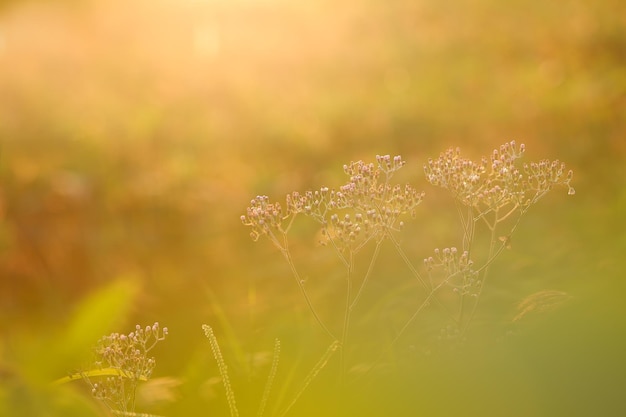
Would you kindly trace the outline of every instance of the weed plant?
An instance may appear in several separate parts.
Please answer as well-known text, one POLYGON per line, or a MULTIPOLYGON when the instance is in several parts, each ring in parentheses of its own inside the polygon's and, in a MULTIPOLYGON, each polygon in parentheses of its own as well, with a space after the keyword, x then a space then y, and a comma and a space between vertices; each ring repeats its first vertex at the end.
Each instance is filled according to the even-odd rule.
POLYGON ((94 350, 95 361, 88 369, 77 372, 57 381, 57 384, 65 383, 76 379, 81 379, 89 385, 91 393, 95 398, 101 401, 112 414, 121 416, 138 417, 155 417, 148 414, 143 414, 135 412, 137 386, 142 381, 147 381, 151 376, 156 363, 155 358, 147 355, 159 342, 163 341, 168 334, 168 327, 161 328, 157 321, 151 326, 143 328, 138 324, 133 332, 127 334, 113 333, 100 339, 94 350))
MULTIPOLYGON (((459 149, 449 149, 424 165, 425 178, 431 185, 442 188, 451 194, 458 214, 461 240, 424 257, 407 252, 401 238, 405 219, 414 218, 426 194, 409 184, 394 183, 394 175, 406 165, 401 156, 376 156, 375 162, 352 162, 343 166, 348 182, 336 188, 324 186, 315 190, 288 193, 283 204, 262 195, 254 198, 240 220, 249 228, 253 240, 266 239, 277 249, 288 266, 310 314, 328 340, 328 348, 284 405, 274 407, 273 415, 284 416, 292 412, 294 405, 336 352, 340 353, 339 379, 341 388, 351 381, 346 377, 382 368, 393 360, 396 345, 426 312, 433 310, 437 313, 437 338, 461 345, 471 328, 487 285, 492 265, 503 251, 511 248, 511 238, 528 210, 557 185, 566 187, 570 196, 575 193, 571 184, 573 174, 558 159, 520 164, 526 148, 512 140, 476 162, 463 157, 459 149), (419 296, 413 298, 412 311, 393 327, 394 335, 389 339, 371 332, 368 337, 385 341, 379 351, 357 363, 355 352, 360 348, 351 338, 356 307, 365 301, 363 295, 374 277, 383 245, 387 245, 397 254, 408 277, 419 290, 419 296), (303 218, 311 219, 318 225, 323 245, 335 254, 345 279, 343 312, 339 321, 333 321, 318 313, 315 300, 307 287, 308 282, 296 261, 290 246, 290 234, 295 223, 303 218), (364 258, 356 256, 363 252, 367 253, 365 265, 358 265, 364 258)), ((168 334, 156 323, 126 335, 115 333, 101 339, 96 349, 96 360, 92 368, 64 378, 60 382, 80 378, 88 383, 94 396, 103 402, 114 415, 141 416, 135 412, 135 392, 138 383, 149 379, 155 362, 146 354, 168 334)), ((226 361, 211 326, 202 325, 218 368, 231 417, 239 417, 239 412, 226 361)), ((530 312, 551 309, 567 298, 567 293, 544 290, 525 298, 512 321, 517 322, 530 312)), ((264 415, 277 372, 280 355, 280 341, 276 340, 270 368, 257 413, 259 417, 264 415)))
MULTIPOLYGON (((424 257, 420 269, 413 254, 407 253, 399 237, 406 217, 414 217, 426 195, 409 184, 393 183, 393 177, 406 164, 401 156, 377 156, 375 162, 352 162, 342 167, 349 180, 337 188, 324 187, 304 192, 293 192, 287 195, 284 204, 272 201, 265 195, 255 197, 241 219, 244 225, 250 227, 252 240, 267 239, 278 250, 286 262, 311 314, 324 333, 341 347, 341 372, 343 377, 350 369, 369 368, 380 363, 426 309, 435 309, 440 315, 439 338, 462 343, 470 328, 488 281, 490 268, 502 251, 511 247, 511 238, 527 211, 555 186, 566 186, 569 195, 576 193, 570 184, 573 174, 559 160, 519 164, 526 147, 511 141, 494 150, 490 155, 475 161, 463 157, 459 149, 450 148, 425 164, 424 170, 427 182, 450 192, 457 210, 463 240, 442 249, 436 248, 432 255, 424 257), (380 250, 387 243, 399 256, 408 274, 421 290, 411 313, 398 325, 394 335, 378 358, 370 358, 369 363, 353 364, 348 355, 354 313, 379 261, 380 250), (290 249, 290 230, 301 217, 310 218, 318 224, 325 245, 330 246, 341 264, 345 278, 345 302, 341 324, 335 327, 318 313, 299 268, 290 249), (357 256, 367 247, 373 247, 365 268, 357 268, 357 256), (359 277, 357 271, 366 271, 359 277)), ((384 335, 368 334, 373 340, 384 335)))

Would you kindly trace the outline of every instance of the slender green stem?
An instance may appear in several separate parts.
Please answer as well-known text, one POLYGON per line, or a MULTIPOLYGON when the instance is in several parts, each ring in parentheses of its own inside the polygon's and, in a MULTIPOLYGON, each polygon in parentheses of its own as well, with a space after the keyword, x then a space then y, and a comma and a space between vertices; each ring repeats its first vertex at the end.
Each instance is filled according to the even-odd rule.
MULTIPOLYGON (((507 219, 512 213, 520 207, 516 204, 511 210, 501 217, 498 217, 498 210, 495 211, 493 223, 489 223, 485 217, 482 217, 487 224, 491 232, 490 235, 490 243, 488 255, 484 265, 475 272, 483 274, 476 297, 475 301, 472 306, 471 310, 461 332, 461 335, 465 335, 476 312, 480 299, 488 274, 490 266, 494 261, 507 246, 507 242, 505 241, 495 250, 496 245, 497 225, 507 219)), ((509 231, 508 238, 511 236, 518 226, 522 216, 526 212, 522 209, 517 219, 509 231)), ((461 320, 463 312, 461 310, 461 320)))
POLYGON ((505 214, 505 215, 498 219, 498 222, 501 222, 505 220, 519 208, 519 204, 516 203, 510 210, 510 211, 505 214))
POLYGON ((449 282, 450 276, 440 283, 435 287, 433 289, 422 302, 415 312, 412 315, 403 326, 397 334, 391 343, 391 347, 398 341, 423 309, 428 306, 433 298, 437 300, 435 295, 438 290, 449 282))
POLYGON ((402 248, 400 244, 390 232, 388 232, 387 236, 392 243, 393 243, 394 247, 398 253, 405 263, 407 267, 413 275, 427 291, 431 291, 432 287, 425 282, 406 254, 402 248))
POLYGON ((130 380, 130 386, 131 384, 129 395, 130 411, 134 411, 135 410, 136 402, 136 395, 137 381, 135 380, 130 380))
POLYGON ((431 281, 428 282, 432 285, 427 284, 424 280, 411 262, 399 243, 391 233, 387 233, 394 246, 396 250, 401 257, 405 263, 407 267, 413 275, 420 283, 429 294, 428 297, 434 296, 434 300, 438 306, 444 309, 449 316, 454 318, 453 314, 437 297, 433 295, 434 289, 431 281))
MULTIPOLYGON (((482 268, 482 278, 478 287, 478 290, 475 296, 476 298, 472 306, 468 317, 464 324, 462 323, 464 312, 461 310, 459 318, 462 325, 461 336, 465 335, 475 315, 489 270, 489 266, 494 258, 494 251, 496 240, 496 228, 498 221, 498 213, 496 209, 494 216, 495 219, 493 224, 489 224, 487 220, 483 217, 483 218, 487 223, 490 230, 490 240, 486 264, 482 268)), ((465 293, 462 297, 466 297, 465 293)))
POLYGON ((465 215, 463 214, 461 204, 457 201, 455 201, 457 210, 461 223, 463 231, 463 250, 470 252, 474 237, 475 222, 473 220, 473 208, 470 206, 467 207, 467 214, 465 215))
POLYGON ((281 249, 281 253, 286 260, 290 267, 293 275, 300 290, 304 297, 308 307, 315 319, 320 326, 333 340, 338 340, 334 335, 327 327, 321 319, 315 309, 309 297, 299 273, 297 270, 288 247, 288 241, 285 235, 284 243, 281 249))
POLYGON ((329 240, 341 262, 344 266, 344 267, 349 268, 349 263, 345 256, 344 256, 342 252, 337 245, 334 239, 329 235, 329 240))
MULTIPOLYGON (((463 250, 467 252, 469 260, 471 258, 473 245, 474 241, 477 219, 474 218, 474 207, 468 205, 467 217, 464 217, 462 210, 461 212, 460 204, 457 199, 456 204, 463 228, 464 232, 463 237, 463 250)), ((456 319, 456 323, 461 323, 466 303, 466 293, 461 292, 458 309, 458 315, 456 319)))
POLYGON ((296 217, 296 214, 292 214, 288 216, 290 217, 289 222, 286 227, 280 229, 282 229, 281 231, 285 234, 288 232, 292 225, 296 217))
POLYGON ((373 271, 374 266, 378 258, 382 244, 382 240, 377 242, 371 259, 370 260, 369 265, 363 280, 355 297, 350 306, 350 310, 353 310, 356 306, 362 294, 367 282, 373 271))
POLYGON ((350 251, 349 261, 347 270, 346 283, 346 295, 344 317, 341 338, 340 366, 342 379, 345 374, 346 366, 346 352, 348 333, 351 311, 352 283, 354 268, 354 253, 350 251))
POLYGON ((310 384, 312 381, 326 365, 333 354, 340 346, 340 343, 336 340, 331 344, 327 350, 317 363, 312 369, 304 380, 303 385, 295 395, 294 397, 287 407, 280 413, 280 417, 285 416, 298 400, 302 394, 310 384))

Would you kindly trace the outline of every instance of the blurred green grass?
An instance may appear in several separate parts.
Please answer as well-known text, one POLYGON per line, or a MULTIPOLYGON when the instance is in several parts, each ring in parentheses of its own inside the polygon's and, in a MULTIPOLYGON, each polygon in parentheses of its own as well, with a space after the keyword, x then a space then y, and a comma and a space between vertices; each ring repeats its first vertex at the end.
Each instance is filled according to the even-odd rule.
MULTIPOLYGON (((403 179, 428 192, 417 219, 407 227, 405 243, 417 262, 437 247, 454 244, 458 238, 452 203, 423 181, 421 164, 449 146, 460 146, 468 155, 479 156, 511 138, 527 144, 526 160, 559 158, 574 169, 577 194, 572 199, 557 189, 528 214, 513 239, 513 248, 498 261, 482 312, 510 319, 519 300, 541 289, 561 290, 573 295, 572 305, 533 325, 514 342, 475 353, 476 363, 464 357, 438 358, 430 364, 415 358, 415 375, 396 373, 354 393, 349 402, 367 414, 442 414, 452 411, 472 415, 621 415, 623 408, 614 391, 624 386, 622 348, 626 337, 623 306, 626 192, 624 187, 626 146, 625 6, 619 1, 497 2, 488 0, 397 2, 273 2, 63 2, 12 1, 0 8, 0 402, 6 415, 38 415, 37 408, 19 410, 19 405, 37 398, 52 413, 67 416, 72 404, 52 404, 38 388, 50 357, 37 353, 24 360, 23 354, 49 338, 60 347, 81 301, 117 280, 129 280, 140 289, 116 331, 157 320, 170 328, 171 336, 158 350, 157 373, 183 379, 179 400, 156 408, 165 415, 196 415, 209 410, 226 410, 219 388, 210 388, 206 380, 217 374, 199 325, 217 321, 226 356, 233 355, 236 390, 253 398, 262 388, 245 388, 263 380, 242 352, 261 355, 271 349, 275 336, 283 340, 284 366, 302 376, 324 349, 285 264, 266 242, 252 243, 238 220, 253 195, 266 194, 277 200, 290 191, 343 183, 341 164, 382 154, 402 154, 408 163, 403 179)), ((303 226, 298 259, 309 267, 309 286, 326 316, 341 310, 341 277, 333 276, 332 264, 303 226)), ((302 404, 298 415, 307 415, 307 405, 339 410, 338 403, 319 404, 320 395, 332 399, 333 373, 331 369, 302 404)), ((404 279, 396 258, 386 256, 374 288, 383 291, 404 279)), ((83 364, 57 357, 55 368, 72 370, 83 364)))

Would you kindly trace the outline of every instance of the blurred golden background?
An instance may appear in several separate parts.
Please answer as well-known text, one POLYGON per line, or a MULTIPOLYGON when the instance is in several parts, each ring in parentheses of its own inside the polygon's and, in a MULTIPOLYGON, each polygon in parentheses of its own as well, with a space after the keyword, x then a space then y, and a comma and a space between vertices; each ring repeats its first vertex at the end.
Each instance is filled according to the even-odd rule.
MULTIPOLYGON (((82 365, 99 336, 158 321, 170 329, 170 337, 157 348, 157 374, 181 380, 176 400, 152 405, 156 413, 173 416, 226 413, 221 391, 209 396, 206 381, 216 374, 200 324, 221 324, 225 346, 237 345, 250 354, 270 348, 278 336, 294 357, 310 355, 294 327, 310 321, 287 267, 267 242, 252 243, 239 218, 255 195, 263 193, 280 202, 288 192, 343 184, 342 164, 356 159, 372 160, 376 154, 401 154, 408 163, 403 179, 428 193, 407 242, 417 261, 458 237, 452 202, 424 182, 422 164, 450 146, 460 146, 468 156, 488 155, 493 148, 512 139, 527 144, 526 160, 560 159, 574 170, 575 197, 557 189, 524 219, 510 251, 497 264, 506 279, 494 280, 495 292, 505 299, 495 312, 512 315, 514 302, 537 290, 551 289, 569 292, 581 304, 546 323, 518 346, 498 351, 512 373, 503 372, 498 361, 450 375, 473 375, 483 387, 500 378, 518 383, 498 390, 499 401, 484 392, 467 407, 487 405, 481 415, 619 415, 618 389, 626 387, 624 359, 617 353, 626 343, 623 303, 626 193, 626 5, 616 0, 550 2, 474 0, 415 1, 147 0, 17 0, 0 2, 0 415, 107 415, 77 388, 51 393, 45 384, 82 365), (566 348, 574 348, 567 360, 557 362, 566 348), (520 411, 502 414, 510 405, 520 411)), ((439 414, 435 399, 427 404, 399 403, 393 415, 439 414)), ((447 376, 430 386, 425 376, 415 388, 446 403, 447 376)), ((323 311, 342 311, 341 295, 320 302, 323 311)), ((411 385, 399 382, 396 391, 412 398, 411 385)))

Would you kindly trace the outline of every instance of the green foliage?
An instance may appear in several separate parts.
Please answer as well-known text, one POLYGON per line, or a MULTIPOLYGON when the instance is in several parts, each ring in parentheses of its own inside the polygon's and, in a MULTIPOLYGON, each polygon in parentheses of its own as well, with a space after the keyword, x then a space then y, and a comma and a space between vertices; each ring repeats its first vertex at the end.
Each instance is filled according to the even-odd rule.
POLYGON ((128 317, 131 311, 133 303, 140 291, 140 287, 136 281, 129 277, 123 277, 109 283, 104 287, 86 297, 78 304, 66 329, 65 334, 58 339, 63 341, 60 350, 70 358, 81 357, 90 345, 102 335, 120 326, 128 317))
POLYGON ((118 325, 128 317, 130 306, 139 289, 131 280, 121 280, 112 282, 89 295, 76 309, 64 327, 48 329, 35 334, 15 332, 11 335, 11 341, 6 343, 0 359, 0 366, 7 366, 0 388, 0 415, 30 416, 39 415, 62 416, 92 416, 101 415, 97 408, 90 402, 74 387, 53 385, 49 383, 73 367, 79 366, 89 358, 93 341, 103 333, 118 325))

